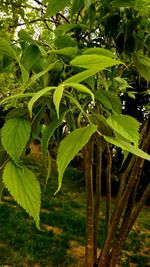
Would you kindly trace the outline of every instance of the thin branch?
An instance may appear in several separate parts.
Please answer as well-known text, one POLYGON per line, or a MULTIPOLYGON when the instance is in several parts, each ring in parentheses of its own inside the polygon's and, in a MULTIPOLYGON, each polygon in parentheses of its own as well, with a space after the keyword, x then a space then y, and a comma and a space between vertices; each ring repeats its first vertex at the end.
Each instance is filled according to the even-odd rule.
POLYGON ((111 174, 112 162, 112 158, 110 148, 108 142, 107 144, 106 151, 107 155, 107 159, 106 176, 106 236, 110 228, 111 214, 111 174))
POLYGON ((67 23, 71 23, 69 21, 63 14, 59 13, 57 14, 64 19, 67 23))
POLYGON ((97 237, 99 221, 99 211, 100 207, 101 193, 101 182, 102 164, 102 147, 100 142, 98 142, 97 145, 97 154, 96 171, 96 187, 95 194, 94 217, 94 262, 98 261, 97 260, 97 237))
POLYGON ((15 25, 10 25, 10 28, 13 28, 21 26, 30 24, 38 22, 49 22, 57 24, 55 23, 60 24, 62 24, 60 22, 50 19, 46 19, 40 18, 38 19, 37 19, 30 21, 22 23, 15 25))

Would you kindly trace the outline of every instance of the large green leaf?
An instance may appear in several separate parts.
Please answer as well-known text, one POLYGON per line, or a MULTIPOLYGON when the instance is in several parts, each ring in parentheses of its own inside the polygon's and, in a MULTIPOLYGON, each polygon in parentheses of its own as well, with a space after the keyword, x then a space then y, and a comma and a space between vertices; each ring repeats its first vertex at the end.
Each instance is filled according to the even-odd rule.
POLYGON ((70 62, 71 65, 74 66, 87 69, 98 69, 99 67, 99 71, 102 70, 103 70, 114 65, 121 64, 122 62, 118 60, 113 59, 109 57, 100 55, 91 54, 89 55, 82 55, 77 57, 70 62))
POLYGON ((59 11, 61 11, 67 6, 70 1, 71 0, 60 0, 62 1, 54 0, 48 0, 48 4, 47 11, 46 10, 47 15, 52 16, 56 15, 59 11))
POLYGON ((61 124, 64 117, 67 112, 67 110, 61 114, 59 120, 57 116, 55 116, 51 123, 46 128, 43 133, 41 141, 41 149, 44 161, 46 156, 46 150, 47 152, 49 142, 54 132, 58 127, 61 124))
POLYGON ((56 110, 57 116, 59 119, 59 108, 60 104, 63 94, 64 88, 64 84, 60 84, 56 89, 53 96, 53 100, 56 110))
POLYGON ((20 60, 16 53, 10 46, 8 42, 4 39, 0 38, 0 53, 3 53, 9 56, 18 62, 19 66, 21 70, 22 76, 22 80, 24 84, 29 78, 29 74, 25 68, 20 61, 20 60))
POLYGON ((2 144, 4 148, 14 161, 18 162, 23 151, 30 136, 31 128, 30 122, 27 120, 23 118, 19 117, 16 117, 12 119, 6 121, 3 127, 1 132, 2 144))
POLYGON ((30 35, 26 30, 22 29, 18 32, 18 36, 20 40, 27 41, 33 41, 30 35))
POLYGON ((26 167, 24 166, 19 167, 21 166, 16 165, 13 161, 9 161, 5 167, 3 174, 3 181, 5 185, 8 189, 14 198, 18 203, 18 204, 22 206, 30 216, 32 216, 35 221, 37 228, 40 228, 39 223, 40 202, 40 185, 33 172, 26 167))
POLYGON ((86 55, 92 54, 106 56, 111 58, 115 58, 116 57, 115 54, 114 54, 109 50, 102 48, 97 47, 93 48, 89 48, 85 49, 83 53, 81 54, 86 55))
POLYGON ((51 54, 53 52, 54 53, 63 55, 71 57, 75 56, 78 52, 78 48, 76 47, 65 47, 67 48, 63 48, 58 50, 51 50, 51 54))
POLYGON ((99 72, 99 68, 96 68, 92 69, 86 70, 74 75, 71 77, 67 79, 66 79, 64 83, 66 84, 71 83, 79 83, 94 75, 99 72))
POLYGON ((127 151, 137 156, 150 161, 150 155, 149 155, 140 149, 136 147, 133 145, 132 145, 128 142, 122 139, 118 138, 116 138, 108 136, 104 136, 104 139, 108 142, 116 146, 121 148, 122 150, 127 151))
POLYGON ((29 72, 32 67, 37 61, 40 58, 41 54, 40 50, 39 50, 38 46, 37 46, 33 44, 32 44, 26 48, 22 56, 21 61, 21 62, 28 72, 29 72))
POLYGON ((92 91, 82 84, 76 83, 67 83, 66 85, 64 81, 64 86, 67 87, 65 86, 70 87, 75 88, 75 89, 80 91, 81 92, 88 94, 90 94, 93 102, 94 102, 94 93, 93 95, 92 91))
POLYGON ((42 89, 34 94, 34 95, 30 100, 28 104, 29 114, 30 112, 30 117, 32 117, 32 109, 35 102, 42 96, 51 90, 53 90, 57 87, 52 86, 54 87, 47 87, 43 89, 42 89))
POLYGON ((97 131, 97 126, 92 124, 87 127, 77 129, 72 132, 66 137, 64 139, 61 143, 58 150, 57 160, 58 174, 59 172, 58 183, 58 188, 56 192, 56 193, 60 190, 62 182, 63 175, 66 168, 70 162, 77 154, 86 144, 89 140, 92 135, 97 131))
POLYGON ((56 37, 55 42, 54 42, 56 46, 58 49, 70 47, 76 47, 77 45, 75 41, 70 36, 66 34, 67 35, 58 35, 60 36, 56 37))
POLYGON ((138 147, 140 135, 139 132, 140 123, 134 118, 130 116, 126 115, 118 114, 114 114, 106 120, 108 121, 107 122, 110 127, 117 133, 122 136, 129 141, 134 143, 135 146, 138 147))
POLYGON ((112 92, 110 91, 106 91, 102 90, 100 91, 94 91, 95 99, 97 100, 107 109, 114 112, 121 113, 121 108, 122 106, 120 98, 112 92))
POLYGON ((150 81, 150 58, 148 58, 148 57, 141 54, 136 53, 136 54, 133 55, 133 61, 137 70, 138 70, 139 74, 143 77, 148 81, 150 81))
POLYGON ((37 80, 40 78, 49 71, 54 68, 54 67, 57 62, 53 63, 52 63, 47 66, 44 70, 38 73, 33 75, 29 80, 29 81, 24 84, 22 88, 23 92, 24 91, 29 87, 37 80))

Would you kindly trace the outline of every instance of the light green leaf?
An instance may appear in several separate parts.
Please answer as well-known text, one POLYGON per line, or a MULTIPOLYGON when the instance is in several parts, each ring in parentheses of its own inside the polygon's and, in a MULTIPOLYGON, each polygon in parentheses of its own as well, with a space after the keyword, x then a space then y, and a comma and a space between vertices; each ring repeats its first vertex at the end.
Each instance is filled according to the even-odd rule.
POLYGON ((85 86, 81 84, 77 83, 69 83, 65 84, 65 82, 63 83, 66 88, 66 86, 69 87, 75 88, 75 89, 80 91, 81 92, 88 94, 90 94, 93 102, 95 101, 94 96, 94 95, 91 91, 90 89, 89 89, 85 86))
POLYGON ((63 119, 65 115, 69 110, 67 112, 67 110, 61 114, 59 120, 57 116, 55 117, 54 118, 50 124, 51 125, 48 125, 44 131, 43 136, 42 134, 41 145, 41 149, 43 158, 45 161, 46 154, 46 150, 47 152, 49 142, 55 130, 59 127, 62 122, 63 119))
POLYGON ((23 94, 25 93, 20 93, 20 94, 9 96, 11 97, 7 97, 5 98, 1 101, 0 102, 1 105, 5 103, 6 102, 7 102, 12 99, 17 99, 22 98, 31 97, 35 94, 33 93, 27 93, 23 94))
POLYGON ((122 136, 129 141, 134 143, 135 146, 138 147, 139 140, 140 136, 139 131, 140 123, 135 119, 134 118, 127 115, 117 114, 113 114, 112 116, 107 119, 107 122, 110 127, 116 132, 122 136))
POLYGON ((96 47, 94 48, 89 48, 85 49, 83 53, 81 54, 86 55, 92 54, 106 56, 112 58, 116 58, 116 55, 115 55, 109 50, 102 48, 96 47))
POLYGON ((23 118, 19 117, 16 117, 12 119, 6 121, 3 127, 1 132, 2 144, 4 148, 10 156, 14 161, 18 162, 23 151, 30 136, 31 128, 30 122, 27 120, 23 118))
POLYGON ((69 4, 70 0, 60 0, 62 1, 54 0, 48 0, 48 4, 49 2, 46 13, 48 14, 46 15, 52 16, 56 15, 59 11, 61 11, 69 4))
POLYGON ((129 152, 139 157, 150 161, 150 155, 149 155, 140 149, 132 145, 128 142, 127 141, 115 138, 114 137, 104 136, 104 139, 108 142, 116 146, 121 148, 121 149, 129 152))
POLYGON ((57 164, 59 176, 58 179, 58 188, 56 192, 57 193, 60 189, 61 188, 63 175, 66 168, 70 162, 78 153, 86 144, 89 140, 92 135, 97 131, 97 126, 91 124, 87 127, 77 129, 72 132, 66 137, 63 140, 60 144, 58 151, 57 158, 57 164))
POLYGON ((18 204, 22 206, 30 216, 32 216, 35 221, 37 228, 40 228, 39 223, 40 202, 40 185, 33 172, 26 167, 24 166, 19 167, 21 166, 16 165, 13 161, 9 161, 5 167, 3 174, 3 181, 5 185, 8 189, 14 198, 18 203, 18 204))
POLYGON ((20 61, 19 57, 17 56, 15 52, 10 46, 6 40, 2 38, 0 38, 0 53, 3 53, 9 56, 18 62, 19 66, 21 70, 23 83, 24 83, 29 79, 29 75, 27 71, 24 67, 20 61))
POLYGON ((35 102, 42 96, 51 90, 53 90, 57 87, 54 86, 52 87, 47 87, 35 93, 34 95, 30 100, 28 104, 29 114, 30 112, 30 117, 32 117, 32 109, 35 102))
POLYGON ((5 39, 1 38, 0 39, 0 53, 4 53, 14 59, 16 59, 16 55, 14 51, 9 45, 9 44, 5 39))
POLYGON ((18 32, 18 36, 20 40, 28 41, 32 41, 32 39, 30 35, 28 34, 30 33, 26 33, 28 32, 23 29, 22 29, 18 32))
POLYGON ((133 55, 133 61, 137 70, 141 76, 145 78, 148 81, 150 81, 150 58, 146 56, 141 54, 142 53, 137 53, 133 55))
POLYGON ((94 75, 99 72, 99 68, 96 68, 92 69, 86 70, 74 75, 75 76, 73 76, 69 78, 64 81, 65 84, 72 83, 79 83, 94 75))
POLYGON ((58 50, 51 50, 51 53, 55 53, 60 54, 71 57, 76 55, 78 52, 78 48, 76 47, 65 47, 67 48, 63 48, 58 50))
POLYGON ((121 64, 122 64, 122 62, 118 60, 113 59, 109 57, 100 55, 95 55, 91 54, 93 55, 82 55, 77 57, 70 62, 70 63, 72 66, 76 66, 81 68, 90 69, 96 69, 103 70, 114 65, 121 64))
POLYGON ((53 63, 52 63, 47 66, 49 67, 47 67, 42 71, 38 73, 33 75, 28 82, 23 85, 22 90, 24 91, 29 87, 37 80, 49 71, 54 68, 54 67, 57 62, 53 63))
POLYGON ((60 104, 63 94, 64 88, 64 84, 60 84, 56 89, 53 96, 53 101, 55 106, 58 119, 59 119, 59 108, 60 104))

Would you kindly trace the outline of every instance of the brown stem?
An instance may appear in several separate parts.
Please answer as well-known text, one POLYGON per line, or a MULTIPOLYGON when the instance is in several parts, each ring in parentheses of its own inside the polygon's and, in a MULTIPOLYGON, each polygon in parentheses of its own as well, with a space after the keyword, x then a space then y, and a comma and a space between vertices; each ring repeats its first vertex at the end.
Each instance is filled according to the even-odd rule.
POLYGON ((99 215, 100 204, 101 196, 101 181, 102 163, 102 149, 101 144, 99 141, 97 144, 97 154, 96 171, 96 185, 95 198, 94 215, 94 262, 97 262, 97 239, 98 233, 99 215))
POLYGON ((107 159, 106 176, 106 237, 107 235, 107 234, 110 228, 111 216, 111 174, 112 160, 110 148, 108 143, 107 142, 106 151, 107 155, 107 159))
MULTIPOLYGON (((110 267, 115 267, 115 265, 117 261, 121 251, 122 246, 125 240, 126 232, 126 228, 127 230, 129 222, 134 206, 135 194, 134 187, 129 197, 126 209, 124 215, 122 223, 120 230, 119 237, 118 237, 112 250, 110 256, 110 267)), ((144 161, 143 163, 143 160, 141 165, 140 166, 140 170, 138 167, 137 177, 137 181, 139 181, 142 171, 144 161)))
MULTIPOLYGON (((133 168, 129 179, 125 189, 118 203, 117 204, 116 209, 115 209, 112 221, 111 226, 104 244, 103 249, 100 256, 99 261, 99 267, 106 267, 109 259, 109 254, 111 247, 111 242, 113 239, 115 235, 116 231, 118 227, 119 222, 121 218, 121 215, 126 205, 129 198, 131 192, 137 180, 137 178, 138 168, 143 165, 144 161, 144 160, 140 158, 136 158, 136 161, 133 168)), ((142 148, 145 152, 149 144, 149 137, 146 137, 148 138, 145 138, 142 145, 142 148)), ((149 132, 148 136, 150 135, 150 133, 149 132)))
POLYGON ((85 258, 85 266, 88 267, 92 267, 93 265, 93 258, 94 236, 94 205, 93 186, 93 174, 92 170, 93 152, 93 143, 92 138, 89 143, 83 148, 83 154, 85 171, 86 187, 86 239, 85 258))

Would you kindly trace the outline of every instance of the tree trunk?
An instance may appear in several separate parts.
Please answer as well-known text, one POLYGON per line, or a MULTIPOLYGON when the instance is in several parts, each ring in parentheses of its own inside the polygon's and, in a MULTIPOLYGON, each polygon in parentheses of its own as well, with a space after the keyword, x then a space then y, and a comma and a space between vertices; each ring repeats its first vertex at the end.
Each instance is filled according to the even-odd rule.
POLYGON ((101 197, 101 181, 102 163, 102 149, 101 144, 99 141, 97 144, 97 153, 96 170, 96 185, 95 198, 94 215, 94 262, 96 265, 97 259, 97 238, 98 234, 99 218, 100 203, 101 197))
MULTIPOLYGON (((143 169, 144 160, 140 158, 136 157, 135 161, 133 166, 133 157, 131 160, 132 162, 129 163, 129 171, 124 173, 128 173, 129 177, 124 176, 124 180, 127 183, 123 186, 122 195, 120 190, 119 195, 117 199, 116 207, 114 213, 110 229, 108 233, 108 235, 105 241, 102 252, 99 259, 99 267, 112 267, 116 266, 117 261, 121 251, 122 245, 124 242, 134 222, 138 215, 137 213, 142 209, 141 205, 147 197, 147 189, 144 198, 145 199, 140 201, 140 208, 135 210, 137 211, 133 213, 134 207, 133 202, 132 200, 130 204, 130 200, 135 197, 134 187, 136 186, 139 179, 139 175, 141 175, 142 167, 143 169), (111 246, 111 241, 114 239, 117 228, 122 214, 126 206, 126 210, 120 231, 119 237, 117 239, 113 248, 111 246), (131 171, 131 167, 132 165, 132 169, 131 171)), ((148 129, 144 126, 145 129, 142 140, 142 150, 147 151, 150 143, 150 131, 148 134, 148 129)), ((147 125, 148 127, 148 122, 147 125)))
POLYGON ((93 172, 92 168, 93 152, 93 143, 92 138, 89 143, 83 148, 83 154, 85 171, 86 187, 86 238, 85 257, 85 267, 92 267, 94 262, 94 205, 93 186, 93 172))
POLYGON ((107 235, 107 234, 110 228, 111 216, 111 174, 112 160, 111 153, 108 142, 107 144, 106 151, 107 155, 107 159, 106 176, 106 237, 107 235))

